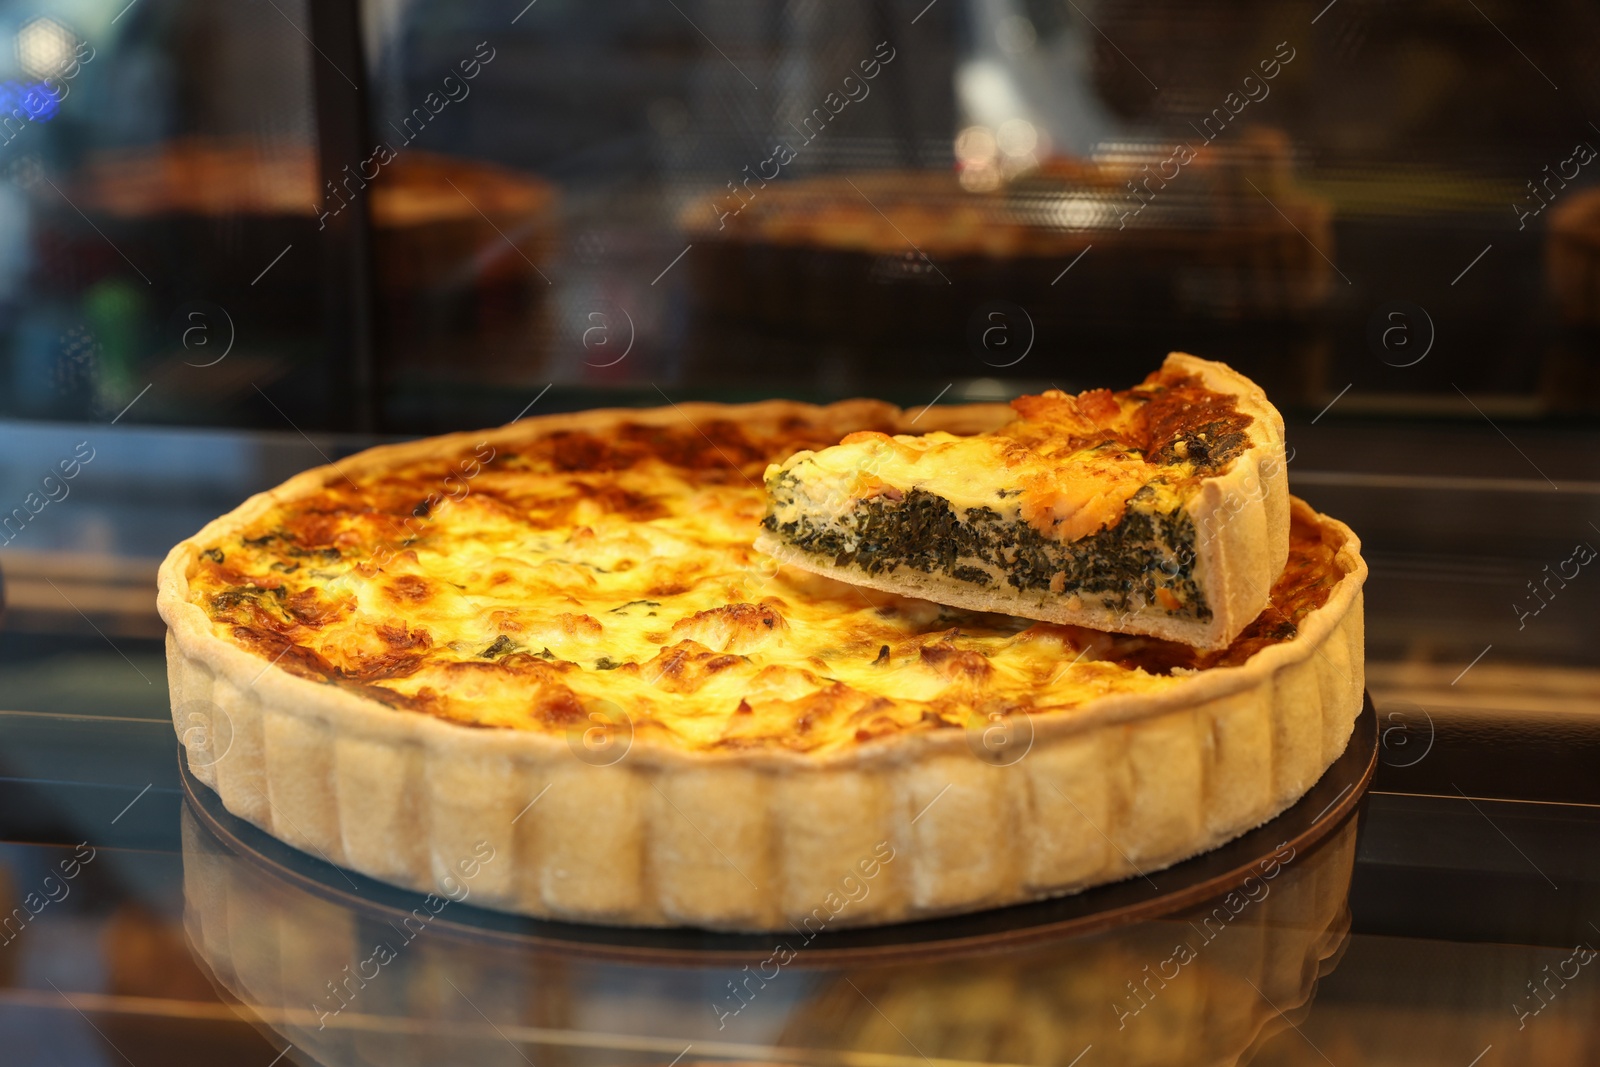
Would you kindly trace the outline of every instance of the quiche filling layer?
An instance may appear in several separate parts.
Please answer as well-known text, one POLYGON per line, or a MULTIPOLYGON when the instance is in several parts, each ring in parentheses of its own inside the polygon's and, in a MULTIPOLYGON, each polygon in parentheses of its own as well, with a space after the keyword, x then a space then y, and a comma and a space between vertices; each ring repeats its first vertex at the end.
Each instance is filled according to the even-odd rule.
POLYGON ((1183 510, 1158 510, 1155 487, 1142 487, 1128 501, 1120 522, 1065 544, 986 505, 958 510, 948 499, 916 487, 894 499, 883 497, 867 500, 830 519, 795 503, 803 488, 788 471, 778 476, 770 491, 774 512, 763 522, 795 547, 874 576, 902 566, 927 573, 937 572, 984 588, 1008 587, 1041 599, 1066 592, 1116 611, 1139 611, 1152 604, 1160 604, 1170 614, 1207 620, 1212 612, 1192 578, 1194 528, 1183 510))
POLYGON ((1194 378, 1159 370, 1138 387, 1115 394, 1102 389, 1074 397, 1054 390, 1012 402, 1020 418, 995 432, 966 438, 938 432, 917 436, 860 432, 822 451, 801 453, 765 472, 771 507, 763 526, 789 544, 838 566, 877 575, 901 568, 940 575, 985 589, 1013 589, 1025 599, 1067 596, 1116 612, 1150 610, 1205 621, 1213 614, 1192 574, 1195 529, 1183 506, 1202 480, 1222 473, 1249 445, 1250 415, 1237 411, 1233 396, 1208 391, 1194 378))
POLYGON ((759 475, 772 460, 827 445, 827 435, 797 418, 759 430, 719 420, 672 428, 625 424, 603 437, 583 432, 556 432, 510 451, 488 445, 341 480, 275 508, 225 539, 205 545, 190 574, 190 597, 206 611, 216 634, 299 676, 357 692, 397 709, 474 726, 565 734, 625 714, 635 738, 689 750, 769 748, 822 753, 895 733, 961 728, 996 714, 1063 714, 1106 693, 1158 691, 1192 670, 1241 663, 1264 645, 1293 638, 1299 618, 1323 603, 1340 576, 1316 526, 1295 525, 1289 567, 1273 591, 1272 604, 1229 649, 1206 654, 1177 644, 953 609, 866 590, 776 564, 750 547, 767 504, 759 475))

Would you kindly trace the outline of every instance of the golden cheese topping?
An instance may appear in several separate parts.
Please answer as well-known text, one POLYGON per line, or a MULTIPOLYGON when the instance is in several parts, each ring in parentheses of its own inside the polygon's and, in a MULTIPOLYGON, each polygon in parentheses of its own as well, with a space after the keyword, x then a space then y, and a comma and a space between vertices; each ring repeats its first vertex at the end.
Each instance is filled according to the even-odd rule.
MULTIPOLYGON (((513 448, 490 443, 341 479, 286 503, 202 549, 190 576, 190 598, 208 614, 215 633, 293 674, 351 690, 397 709, 470 725, 573 734, 602 721, 628 725, 636 739, 687 750, 763 748, 822 753, 896 733, 957 728, 1016 713, 1062 714, 1108 693, 1156 691, 1180 682, 1175 670, 1227 663, 1231 651, 1203 662, 1184 647, 962 611, 860 589, 778 565, 750 548, 766 504, 759 474, 774 459, 829 443, 818 428, 798 417, 762 427, 715 420, 667 428, 625 422, 602 434, 565 430, 513 448)), ((1298 584, 1281 586, 1262 626, 1240 638, 1238 661, 1260 645, 1292 637, 1297 617, 1321 602, 1338 577, 1316 529, 1295 531, 1298 584)))
POLYGON ((1220 474, 1250 443, 1246 432, 1254 417, 1238 411, 1233 397, 1208 390, 1195 377, 1159 370, 1138 387, 1115 393, 1103 389, 1072 396, 1056 389, 1013 401, 1018 419, 988 434, 959 436, 937 431, 917 436, 866 431, 849 434, 835 447, 796 455, 764 472, 770 486, 789 478, 797 490, 775 505, 775 524, 793 522, 801 509, 815 514, 820 504, 837 516, 861 501, 918 490, 942 497, 958 510, 987 508, 1004 520, 1025 522, 1044 535, 1067 543, 1119 523, 1130 498, 1144 488, 1148 507, 1165 513, 1177 509, 1200 479, 1220 474))

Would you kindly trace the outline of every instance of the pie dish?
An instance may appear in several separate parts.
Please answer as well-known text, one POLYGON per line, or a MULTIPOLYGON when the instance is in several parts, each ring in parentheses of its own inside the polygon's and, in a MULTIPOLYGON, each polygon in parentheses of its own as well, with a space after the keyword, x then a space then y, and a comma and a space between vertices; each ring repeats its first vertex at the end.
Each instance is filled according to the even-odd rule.
POLYGON ((1159 868, 1214 846, 1268 820, 1300 797, 1345 747, 1363 694, 1361 589, 1366 572, 1355 536, 1340 523, 1293 502, 1288 560, 1269 605, 1228 648, 1216 651, 936 606, 782 567, 750 547, 766 505, 760 478, 768 464, 860 431, 991 431, 1010 417, 1000 404, 935 408, 918 417, 870 400, 819 407, 775 401, 739 406, 696 404, 539 417, 494 430, 381 447, 302 474, 248 501, 172 549, 159 574, 175 723, 192 768, 232 812, 297 847, 385 882, 444 893, 482 844, 498 857, 475 874, 474 903, 537 916, 628 925, 684 925, 741 930, 888 923, 1054 896, 1159 868))
POLYGON ((826 450, 798 452, 764 474, 771 505, 755 547, 780 560, 840 580, 964 607, 1125 633, 1142 633, 1213 649, 1225 648, 1262 610, 1288 555, 1289 516, 1282 419, 1257 385, 1222 364, 1175 352, 1139 386, 1117 393, 1099 389, 1074 397, 1057 390, 1012 401, 1017 418, 989 434, 954 435, 940 430, 915 436, 858 431, 826 450))

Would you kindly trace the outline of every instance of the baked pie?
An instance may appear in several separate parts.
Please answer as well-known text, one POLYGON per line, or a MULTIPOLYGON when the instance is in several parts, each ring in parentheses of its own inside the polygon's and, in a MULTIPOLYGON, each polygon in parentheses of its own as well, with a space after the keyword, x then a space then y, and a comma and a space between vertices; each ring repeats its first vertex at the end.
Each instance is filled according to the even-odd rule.
POLYGON ((1013 413, 1002 405, 934 408, 916 416, 871 400, 821 406, 774 402, 586 412, 529 419, 496 430, 373 448, 254 497, 172 549, 159 574, 175 720, 192 770, 235 813, 294 846, 378 879, 426 892, 446 892, 465 842, 487 843, 497 856, 473 881, 473 902, 535 916, 618 924, 773 930, 827 915, 832 926, 894 922, 1043 898, 1159 868, 1219 844, 1275 816, 1301 796, 1344 748, 1362 700, 1362 560, 1350 529, 1296 501, 1287 522, 1287 559, 1264 607, 1226 648, 1212 649, 946 606, 838 581, 778 562, 752 547, 769 506, 761 479, 769 465, 860 433, 995 432, 1013 413), (842 877, 873 865, 871 892, 836 909, 842 877))

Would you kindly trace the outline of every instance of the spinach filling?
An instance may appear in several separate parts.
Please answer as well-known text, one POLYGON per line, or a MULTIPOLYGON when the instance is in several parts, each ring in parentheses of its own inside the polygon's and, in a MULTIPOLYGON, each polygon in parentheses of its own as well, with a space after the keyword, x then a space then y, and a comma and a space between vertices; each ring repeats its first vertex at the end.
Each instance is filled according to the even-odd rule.
MULTIPOLYGON (((970 508, 959 516, 945 498, 914 488, 898 502, 882 497, 860 501, 836 519, 820 519, 801 512, 796 520, 779 524, 771 513, 763 520, 765 527, 805 552, 831 558, 836 566, 853 566, 872 576, 901 566, 987 587, 996 585, 996 577, 979 563, 995 568, 1018 592, 1038 592, 1077 593, 1119 612, 1158 604, 1156 589, 1165 587, 1181 604, 1172 614, 1207 620, 1213 615, 1192 575, 1195 527, 1184 511, 1164 513, 1149 508, 1154 494, 1147 486, 1132 497, 1120 523, 1066 544, 1044 536, 1026 523, 1004 518, 988 507, 970 508)), ((794 487, 779 479, 774 497, 794 487)))

